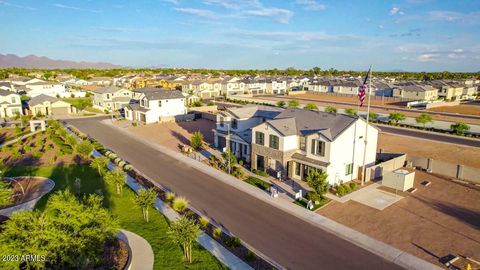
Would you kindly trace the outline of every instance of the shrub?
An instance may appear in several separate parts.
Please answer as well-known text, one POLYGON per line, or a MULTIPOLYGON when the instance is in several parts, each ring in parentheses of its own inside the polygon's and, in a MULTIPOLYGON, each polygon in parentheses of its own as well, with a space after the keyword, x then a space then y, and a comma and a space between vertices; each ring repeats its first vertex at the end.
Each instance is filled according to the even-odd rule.
POLYGON ((248 250, 245 256, 245 259, 249 262, 251 262, 255 260, 256 258, 256 257, 255 253, 250 250, 248 250))
POLYGON ((190 145, 193 149, 198 150, 202 148, 203 142, 203 138, 204 138, 203 134, 199 131, 195 132, 194 132, 190 140, 190 145))
POLYGON ((356 190, 356 186, 357 187, 355 182, 351 182, 350 181, 349 186, 351 190, 352 191, 356 190))
POLYGON ((173 200, 172 206, 175 211, 182 213, 188 208, 188 201, 186 198, 182 197, 178 197, 173 200))
POLYGON ((32 153, 32 157, 34 158, 38 158, 37 159, 41 157, 42 155, 43 154, 39 151, 35 151, 32 153))
POLYGON ((340 196, 344 196, 346 193, 345 189, 343 185, 338 185, 336 188, 336 195, 342 197, 340 196))
POLYGON ((72 154, 73 152, 73 150, 69 145, 63 144, 60 147, 60 151, 64 153, 65 154, 72 154))
POLYGON ((167 192, 165 195, 165 200, 168 202, 170 202, 174 200, 175 196, 176 195, 172 192, 167 192))
POLYGON ((129 164, 127 164, 124 166, 124 170, 129 171, 133 170, 133 166, 129 164))
POLYGON ((218 238, 219 240, 222 234, 222 229, 218 227, 214 229, 213 230, 212 234, 214 238, 218 240, 218 238))
POLYGON ((326 107, 324 111, 328 113, 336 113, 337 111, 337 109, 333 107, 326 107))
POLYGON ((203 230, 205 230, 209 224, 210 222, 208 218, 202 216, 199 220, 200 225, 203 230))
POLYGON ((123 160, 119 157, 118 157, 114 159, 114 163, 118 165, 120 162, 121 161, 123 160))
POLYGON ((120 168, 124 168, 126 166, 126 162, 122 160, 118 163, 118 165, 120 168))
POLYGON ((315 191, 308 191, 306 196, 308 200, 310 200, 314 202, 319 201, 320 201, 320 195, 315 191))
POLYGON ((346 194, 350 193, 351 191, 349 186, 344 184, 341 185, 344 187, 346 194))
POLYGON ((25 152, 29 152, 33 149, 32 148, 29 144, 25 144, 23 147, 23 149, 25 152))
POLYGON ((238 163, 241 167, 242 166, 244 165, 244 161, 243 160, 239 160, 238 163))
POLYGON ((252 168, 251 171, 256 174, 264 177, 268 177, 268 173, 265 172, 261 170, 255 169, 252 168))
POLYGON ((239 247, 241 244, 241 242, 239 238, 237 237, 231 237, 227 239, 226 244, 228 246, 234 248, 239 247))

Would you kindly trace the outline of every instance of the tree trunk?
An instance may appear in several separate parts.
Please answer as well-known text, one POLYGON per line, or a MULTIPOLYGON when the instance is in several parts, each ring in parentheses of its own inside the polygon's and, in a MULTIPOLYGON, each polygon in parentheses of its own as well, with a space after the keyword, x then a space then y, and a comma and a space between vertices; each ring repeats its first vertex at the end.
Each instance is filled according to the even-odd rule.
POLYGON ((117 188, 117 194, 120 194, 120 187, 117 183, 116 190, 117 188))
POLYGON ((149 214, 148 209, 147 207, 145 211, 146 217, 146 221, 149 222, 149 214))

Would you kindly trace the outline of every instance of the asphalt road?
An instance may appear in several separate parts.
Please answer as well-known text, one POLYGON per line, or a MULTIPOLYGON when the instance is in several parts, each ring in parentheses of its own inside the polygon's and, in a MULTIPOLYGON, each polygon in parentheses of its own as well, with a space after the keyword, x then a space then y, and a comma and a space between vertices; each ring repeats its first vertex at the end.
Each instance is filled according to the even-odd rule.
POLYGON ((260 251, 288 269, 400 269, 402 268, 374 254, 289 214, 217 180, 151 148, 142 142, 119 132, 114 128, 101 123, 99 118, 84 119, 67 120, 65 121, 100 141, 106 147, 115 151, 123 158, 132 163, 135 167, 154 180, 178 194, 187 197, 193 206, 260 251))
POLYGON ((426 139, 439 142, 449 143, 467 146, 474 147, 480 147, 480 140, 457 136, 451 136, 440 133, 426 132, 421 131, 413 129, 398 128, 389 126, 381 125, 376 125, 382 132, 389 133, 397 135, 409 136, 415 138, 426 139))

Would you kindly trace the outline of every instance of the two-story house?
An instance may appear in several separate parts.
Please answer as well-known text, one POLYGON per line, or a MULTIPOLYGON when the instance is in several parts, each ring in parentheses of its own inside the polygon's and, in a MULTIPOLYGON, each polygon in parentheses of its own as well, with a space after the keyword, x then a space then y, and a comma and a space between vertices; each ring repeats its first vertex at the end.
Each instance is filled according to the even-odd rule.
POLYGON ((70 94, 66 89, 65 85, 60 83, 54 82, 49 82, 41 81, 43 82, 38 82, 26 84, 25 86, 25 90, 28 96, 33 97, 40 95, 45 95, 53 97, 68 97, 71 95, 70 94))
POLYGON ((240 95, 244 94, 247 89, 246 86, 245 82, 239 79, 239 78, 233 77, 235 78, 226 79, 222 81, 221 82, 221 94, 226 96, 239 95, 240 95))
POLYGON ((76 112, 76 109, 70 104, 66 102, 55 97, 50 96, 42 94, 32 97, 28 102, 29 109, 32 115, 42 115, 46 116, 57 115, 66 115, 71 114, 76 112))
POLYGON ((393 96, 401 98, 410 100, 427 101, 432 101, 438 99, 438 90, 429 85, 421 85, 414 84, 410 85, 396 85, 393 89, 393 96))
POLYGON ((0 89, 0 117, 4 118, 5 117, 12 117, 17 115, 18 114, 22 115, 23 114, 22 109, 21 96, 17 93, 0 89))
POLYGON ((368 127, 368 143, 365 144, 365 132, 367 125, 363 119, 355 116, 297 109, 286 109, 272 119, 259 124, 251 128, 251 168, 265 171, 275 175, 279 172, 283 178, 288 177, 295 180, 304 180, 311 170, 322 170, 328 174, 328 181, 331 185, 354 180, 361 176, 361 169, 363 165, 364 150, 366 145, 365 163, 368 167, 375 163, 378 132, 376 128, 370 125, 368 127))
POLYGON ((251 128, 267 120, 272 119, 283 111, 281 108, 264 106, 247 105, 239 108, 228 108, 224 111, 219 112, 217 115, 216 128, 213 130, 214 134, 214 143, 215 147, 223 151, 224 151, 228 148, 235 154, 237 158, 243 159, 248 162, 250 161, 251 147, 251 128))
POLYGON ((94 94, 93 103, 94 107, 99 108, 97 109, 112 111, 121 109, 128 105, 133 98, 133 94, 131 90, 114 86, 107 86, 109 87, 104 87, 90 91, 94 94))
POLYGON ((147 88, 136 89, 134 94, 140 102, 136 104, 130 104, 125 107, 125 118, 132 121, 139 121, 147 124, 162 121, 162 118, 170 118, 187 114, 187 109, 185 103, 185 97, 180 90, 164 90, 160 88, 147 87, 147 88))

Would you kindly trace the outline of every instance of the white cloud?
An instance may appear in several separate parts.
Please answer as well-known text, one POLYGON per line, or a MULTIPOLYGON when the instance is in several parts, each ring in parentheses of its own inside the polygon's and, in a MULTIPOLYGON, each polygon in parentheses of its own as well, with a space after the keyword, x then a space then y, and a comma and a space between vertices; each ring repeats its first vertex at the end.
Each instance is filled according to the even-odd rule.
POLYGON ((400 15, 405 15, 404 10, 403 12, 400 8, 396 7, 392 7, 389 12, 390 17, 391 16, 400 15))
POLYGON ((84 11, 88 12, 99 13, 103 11, 97 10, 87 9, 78 7, 65 5, 56 3, 54 6, 59 8, 66 9, 74 10, 79 11, 84 11))
POLYGON ((287 24, 293 15, 294 14, 292 11, 284 9, 276 8, 261 8, 263 9, 245 11, 245 15, 246 14, 252 15, 260 17, 265 17, 281 23, 287 24))
POLYGON ((435 21, 459 22, 468 23, 480 23, 480 12, 464 13, 457 12, 453 11, 449 11, 435 10, 436 11, 432 11, 428 12, 428 19, 435 21))
POLYGON ((324 10, 326 9, 326 5, 318 3, 317 1, 313 0, 296 0, 295 3, 299 5, 303 5, 305 10, 316 11, 324 10))
POLYGON ((180 0, 161 0, 159 1, 169 3, 174 5, 178 5, 180 4, 180 0))
POLYGON ((378 25, 379 30, 380 29, 383 29, 385 27, 382 25, 378 25))
POLYGON ((210 10, 204 9, 186 8, 175 8, 175 10, 180 12, 196 16, 211 19, 216 19, 218 18, 217 14, 210 10))
POLYGON ((0 1, 0 5, 9 6, 9 7, 13 7, 21 9, 29 10, 32 11, 37 9, 34 8, 29 6, 25 6, 16 4, 13 4, 9 2, 5 1, 0 1))

